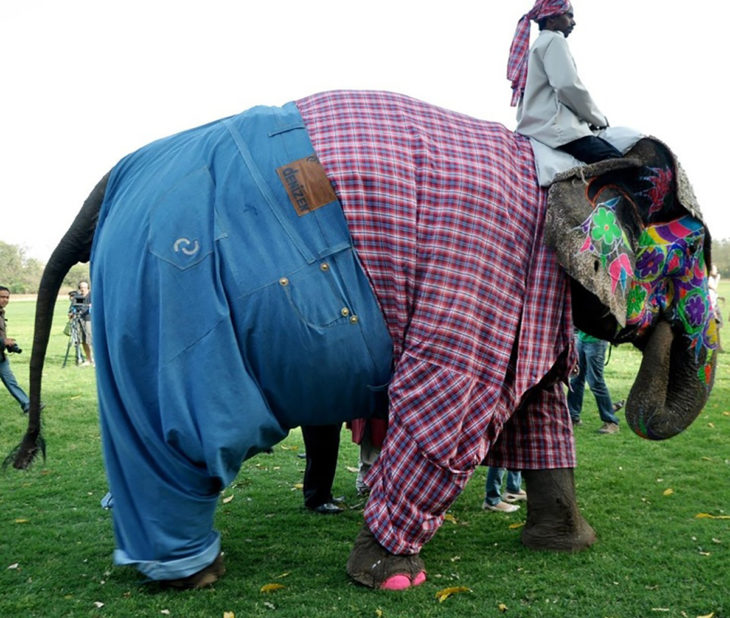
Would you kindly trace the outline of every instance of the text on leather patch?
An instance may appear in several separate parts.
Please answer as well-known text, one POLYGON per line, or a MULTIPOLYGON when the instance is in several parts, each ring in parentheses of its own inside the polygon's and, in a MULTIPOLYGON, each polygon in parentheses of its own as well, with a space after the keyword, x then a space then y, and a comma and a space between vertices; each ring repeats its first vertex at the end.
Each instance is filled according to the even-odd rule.
POLYGON ((278 168, 277 172, 298 215, 301 216, 313 211, 337 199, 333 188, 323 168, 316 155, 311 155, 278 168))

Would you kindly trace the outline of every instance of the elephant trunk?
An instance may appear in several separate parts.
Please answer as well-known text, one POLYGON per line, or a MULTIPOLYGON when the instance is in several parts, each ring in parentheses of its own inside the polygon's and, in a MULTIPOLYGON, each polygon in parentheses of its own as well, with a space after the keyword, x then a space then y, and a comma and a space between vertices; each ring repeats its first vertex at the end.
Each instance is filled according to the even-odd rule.
POLYGON ((647 439, 661 440, 673 437, 688 427, 699 414, 707 400, 714 375, 716 360, 714 350, 704 348, 699 354, 690 346, 686 336, 676 336, 668 322, 662 321, 657 324, 644 351, 642 363, 626 403, 626 418, 629 425, 636 434, 647 439), (706 355, 713 355, 708 364, 706 355))
POLYGON ((60 287, 70 268, 78 262, 85 262, 89 260, 94 234, 109 175, 107 173, 93 190, 70 227, 52 254, 44 270, 41 280, 37 299, 33 342, 30 362, 29 393, 30 403, 28 428, 21 443, 8 458, 16 469, 27 469, 40 452, 45 457, 45 444, 41 434, 41 382, 45 356, 50 334, 55 304, 60 287))

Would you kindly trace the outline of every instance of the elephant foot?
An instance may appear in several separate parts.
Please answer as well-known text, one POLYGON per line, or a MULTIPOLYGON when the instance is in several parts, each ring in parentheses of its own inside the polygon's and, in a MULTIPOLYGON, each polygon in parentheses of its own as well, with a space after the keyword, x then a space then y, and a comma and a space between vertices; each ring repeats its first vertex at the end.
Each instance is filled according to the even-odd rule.
POLYGON ((357 537, 347 563, 347 573, 355 581, 368 587, 389 590, 402 590, 422 584, 426 579, 425 565, 419 554, 411 555, 396 555, 391 553, 379 544, 368 527, 364 525, 357 537))
POLYGON ((215 583, 225 572, 225 567, 223 563, 223 558, 220 552, 214 562, 197 572, 184 578, 169 580, 164 580, 159 582, 163 587, 172 588, 180 590, 189 589, 198 589, 207 587, 215 583))
POLYGON ((573 469, 561 469, 530 471, 523 471, 527 487, 527 521, 522 533, 522 543, 530 549, 574 552, 589 548, 596 540, 596 533, 579 512, 576 502, 573 469))
POLYGON ((595 532, 583 517, 579 513, 577 519, 570 518, 557 521, 548 521, 536 523, 531 525, 528 523, 523 530, 521 539, 523 544, 530 549, 573 552, 589 548, 597 539, 595 532))

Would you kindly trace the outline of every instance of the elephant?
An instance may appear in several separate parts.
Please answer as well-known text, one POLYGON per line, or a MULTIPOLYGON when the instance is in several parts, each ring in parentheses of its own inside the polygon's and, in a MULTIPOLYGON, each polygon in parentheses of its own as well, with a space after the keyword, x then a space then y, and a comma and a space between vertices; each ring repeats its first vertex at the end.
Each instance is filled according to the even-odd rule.
POLYGON ((575 450, 563 386, 574 363, 573 326, 614 343, 632 342, 644 356, 625 407, 628 426, 645 439, 666 440, 687 428, 705 405, 713 385, 717 344, 707 290, 710 237, 686 175, 667 146, 655 138, 643 138, 621 159, 603 161, 563 172, 548 190, 538 185, 530 141, 499 124, 453 112, 401 94, 373 91, 330 91, 277 106, 262 106, 156 141, 125 157, 95 187, 47 263, 39 289, 30 373, 31 408, 26 436, 10 458, 16 468, 26 468, 46 447, 40 431, 41 375, 55 299, 66 271, 78 261, 90 261, 94 304, 92 309, 103 454, 114 505, 115 563, 134 565, 151 579, 176 587, 203 587, 216 581, 225 571, 212 521, 218 494, 235 476, 244 460, 280 441, 292 427, 373 417, 388 418, 387 439, 367 479, 371 491, 346 570, 357 583, 376 588, 405 589, 427 579, 420 550, 437 532, 447 510, 481 462, 523 470, 529 500, 522 542, 531 548, 574 552, 592 545, 597 535, 578 510, 574 485, 575 450))

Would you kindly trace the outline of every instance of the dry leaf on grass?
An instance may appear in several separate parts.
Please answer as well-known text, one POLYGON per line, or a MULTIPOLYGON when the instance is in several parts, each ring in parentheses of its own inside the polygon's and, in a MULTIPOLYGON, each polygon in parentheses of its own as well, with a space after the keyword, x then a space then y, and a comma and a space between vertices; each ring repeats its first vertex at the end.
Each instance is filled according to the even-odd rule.
POLYGON ((707 513, 699 513, 695 515, 695 518, 702 519, 706 518, 707 519, 730 519, 730 515, 714 515, 707 513))
POLYGON ((226 611, 226 612, 223 613, 223 618, 235 618, 235 613, 231 611, 231 612, 226 611))
POLYGON ((346 466, 346 469, 348 472, 355 473, 359 472, 359 469, 356 467, 350 466, 346 466))
POLYGON ((19 567, 19 563, 16 562, 8 566, 7 569, 11 570, 14 569, 18 569, 19 567))
POLYGON ((449 513, 448 513, 444 515, 444 521, 448 521, 454 524, 456 524, 458 523, 456 517, 449 513))
POLYGON ((507 605, 503 603, 499 603, 498 606, 499 611, 505 613, 508 609, 507 605))
POLYGON ((669 496, 673 494, 674 494, 674 490, 670 488, 667 488, 663 493, 664 496, 669 496))
POLYGON ((523 527, 525 524, 525 522, 518 522, 510 524, 508 528, 511 530, 517 529, 523 527))
POLYGON ((265 593, 269 593, 277 591, 286 587, 282 584, 278 583, 270 583, 261 587, 260 592, 265 593))
POLYGON ((226 497, 222 500, 223 504, 227 504, 231 502, 234 498, 234 496, 232 495, 227 497, 226 497))
POLYGON ((461 593, 466 592, 472 592, 468 587, 461 586, 453 587, 445 588, 436 592, 435 596, 440 603, 444 601, 452 595, 461 593))

